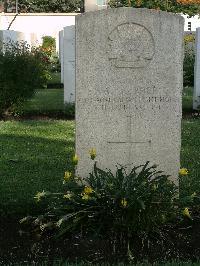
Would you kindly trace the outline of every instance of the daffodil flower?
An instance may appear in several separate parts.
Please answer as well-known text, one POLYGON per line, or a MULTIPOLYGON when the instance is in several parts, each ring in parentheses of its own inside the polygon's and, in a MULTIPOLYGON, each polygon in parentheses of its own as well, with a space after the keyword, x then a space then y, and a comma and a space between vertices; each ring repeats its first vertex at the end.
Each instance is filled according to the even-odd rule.
POLYGON ((185 208, 183 211, 183 216, 187 217, 187 218, 191 219, 191 216, 188 208, 185 208))
POLYGON ((96 150, 97 149, 93 148, 89 150, 89 153, 92 160, 94 160, 96 156, 96 150))
POLYGON ((127 207, 128 203, 126 199, 124 197, 121 201, 121 205, 124 207, 127 207))
POLYGON ((179 174, 182 175, 188 175, 189 172, 186 168, 182 168, 179 170, 179 174))
POLYGON ((66 171, 64 175, 64 179, 65 181, 69 181, 72 176, 72 173, 68 171, 66 171))
POLYGON ((87 194, 88 195, 94 192, 94 191, 91 187, 87 186, 85 186, 83 193, 83 194, 87 194))
POLYGON ((75 165, 77 165, 79 160, 79 158, 77 154, 75 154, 72 158, 72 163, 75 165))

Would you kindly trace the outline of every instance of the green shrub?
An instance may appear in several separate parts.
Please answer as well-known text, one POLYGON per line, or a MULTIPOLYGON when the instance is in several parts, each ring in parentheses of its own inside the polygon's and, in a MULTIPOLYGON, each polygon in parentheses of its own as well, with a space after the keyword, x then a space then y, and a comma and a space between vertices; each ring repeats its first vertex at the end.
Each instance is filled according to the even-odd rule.
POLYGON ((46 86, 47 81, 49 78, 49 74, 47 70, 45 58, 38 48, 34 48, 30 49, 29 45, 25 42, 11 42, 7 44, 0 48, 0 115, 2 115, 6 112, 9 112, 16 105, 21 104, 24 100, 29 98, 33 96, 35 90, 44 86, 46 86))
POLYGON ((188 86, 193 87, 194 85, 194 69, 195 57, 194 53, 191 53, 186 51, 185 53, 183 69, 183 80, 184 86, 188 86))
POLYGON ((61 71, 61 67, 58 56, 56 52, 56 39, 54 37, 50 36, 44 36, 42 37, 43 41, 42 46, 40 48, 41 52, 48 58, 48 68, 50 72, 59 72, 61 71))
POLYGON ((42 45, 43 50, 51 56, 53 52, 54 53, 56 50, 56 39, 51 36, 43 36, 42 39, 43 40, 42 45))
MULTIPOLYGON (((169 181, 168 176, 163 174, 162 171, 157 171, 156 166, 149 166, 149 161, 144 165, 134 167, 129 174, 125 167, 118 167, 114 175, 110 170, 105 171, 98 168, 95 161, 93 171, 84 179, 76 176, 74 169, 69 169, 65 172, 63 184, 63 191, 59 193, 39 192, 35 197, 38 203, 42 199, 48 203, 48 208, 44 213, 38 217, 25 217, 20 223, 31 221, 33 227, 33 231, 42 236, 51 230, 55 231, 59 237, 77 236, 88 239, 95 236, 99 239, 109 240, 112 247, 112 253, 116 246, 123 248, 130 259, 131 255, 131 249, 135 244, 136 238, 148 240, 148 236, 154 233, 159 235, 160 227, 172 220, 176 216, 177 208, 176 201, 177 189, 173 182, 169 181)), ((95 160, 96 152, 93 148, 90 152, 91 159, 95 160)), ((76 155, 71 162, 76 166, 78 162, 78 158, 76 155)))
POLYGON ((184 86, 194 86, 194 71, 195 57, 194 50, 195 36, 192 34, 187 34, 189 35, 185 35, 184 39, 185 47, 185 53, 183 67, 183 80, 184 86))

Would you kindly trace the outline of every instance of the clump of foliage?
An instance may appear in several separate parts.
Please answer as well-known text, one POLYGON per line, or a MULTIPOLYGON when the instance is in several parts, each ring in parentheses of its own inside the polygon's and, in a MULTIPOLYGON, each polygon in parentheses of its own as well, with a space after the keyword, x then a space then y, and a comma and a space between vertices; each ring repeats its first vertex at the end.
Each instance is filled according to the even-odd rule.
POLYGON ((25 100, 33 96, 36 89, 46 86, 47 80, 49 79, 49 75, 47 69, 46 62, 45 58, 38 48, 33 47, 31 50, 30 46, 25 42, 10 42, 0 47, 0 116, 12 110, 13 107, 20 104, 25 100))
POLYGON ((74 12, 79 11, 82 6, 83 6, 83 0, 56 0, 58 1, 50 0, 19 0, 19 8, 20 12, 29 12, 33 13, 38 12, 42 12, 49 13, 47 12, 57 13, 57 12, 61 13, 74 12))
MULTIPOLYGON (((96 160, 94 166, 93 171, 85 178, 77 177, 74 169, 68 169, 65 173, 63 183, 63 191, 59 193, 44 192, 39 192, 34 198, 39 202, 44 199, 48 204, 48 207, 44 213, 38 217, 25 217, 20 223, 32 222, 32 230, 42 237, 50 230, 54 230, 57 236, 62 237, 80 235, 89 239, 95 237, 99 239, 109 240, 113 252, 118 247, 124 250, 126 255, 132 259, 132 250, 137 239, 148 242, 151 234, 161 235, 160 227, 164 226, 168 222, 173 220, 177 212, 176 198, 177 194, 177 188, 174 183, 170 181, 168 176, 157 170, 155 165, 150 165, 149 161, 146 164, 135 167, 128 173, 125 167, 117 167, 115 175, 109 170, 103 170, 98 168, 96 160)), ((96 149, 90 149, 90 158, 95 161, 96 149)), ((72 162, 76 166, 78 162, 78 156, 74 156, 72 162)))
POLYGON ((190 87, 194 86, 194 73, 195 55, 194 51, 195 39, 195 35, 193 34, 186 34, 184 37, 185 51, 183 67, 183 80, 184 86, 190 86, 190 87))
POLYGON ((60 72, 61 70, 61 68, 58 56, 56 52, 56 40, 54 37, 50 36, 43 36, 42 39, 43 40, 42 44, 40 48, 41 52, 43 53, 47 63, 49 71, 52 72, 60 72))
POLYGON ((52 56, 53 52, 54 54, 56 50, 56 39, 54 37, 50 36, 43 36, 42 39, 42 46, 41 48, 50 56, 52 56))
POLYGON ((198 2, 199 1, 191 0, 176 0, 178 1, 170 0, 165 0, 161 1, 155 0, 110 0, 108 4, 112 7, 126 6, 138 8, 146 8, 159 10, 171 12, 176 13, 180 13, 187 14, 190 16, 192 16, 196 14, 199 14, 200 10, 200 6, 198 2))

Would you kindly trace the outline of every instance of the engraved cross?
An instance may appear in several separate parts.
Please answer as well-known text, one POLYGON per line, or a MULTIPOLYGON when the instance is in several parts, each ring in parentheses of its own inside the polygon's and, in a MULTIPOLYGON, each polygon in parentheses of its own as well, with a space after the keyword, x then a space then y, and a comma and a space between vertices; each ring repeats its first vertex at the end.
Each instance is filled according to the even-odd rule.
POLYGON ((132 135, 132 120, 133 116, 130 115, 125 117, 127 117, 127 135, 125 140, 115 141, 115 140, 106 142, 109 144, 131 144, 129 145, 128 146, 128 160, 130 163, 131 159, 131 153, 132 145, 137 145, 148 144, 146 145, 151 146, 151 139, 137 140, 133 140, 132 135))

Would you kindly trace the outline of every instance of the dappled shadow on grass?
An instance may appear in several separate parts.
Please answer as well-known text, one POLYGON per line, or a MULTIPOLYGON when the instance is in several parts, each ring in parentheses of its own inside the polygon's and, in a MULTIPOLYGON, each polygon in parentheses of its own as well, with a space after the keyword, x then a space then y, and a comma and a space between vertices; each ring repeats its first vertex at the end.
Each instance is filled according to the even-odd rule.
POLYGON ((1 137, 0 172, 0 179, 1 183, 0 190, 0 212, 5 215, 10 214, 26 214, 32 212, 33 196, 39 191, 45 190, 52 191, 59 191, 62 187, 62 183, 64 172, 70 163, 71 156, 74 150, 74 140, 72 135, 70 140, 66 138, 66 141, 58 139, 47 139, 43 137, 29 136, 23 136, 3 134, 1 137))
POLYGON ((182 124, 181 157, 181 167, 187 168, 189 170, 189 174, 180 178, 180 191, 181 195, 185 196, 188 195, 192 195, 195 191, 199 196, 200 192, 200 140, 199 136, 200 128, 200 119, 198 118, 196 119, 192 119, 184 120, 183 119, 182 124))
POLYGON ((43 190, 48 191, 61 191, 64 172, 70 164, 71 157, 74 152, 74 130, 73 123, 67 123, 47 121, 25 121, 21 122, 6 122, 1 124, 0 139, 0 183, 1 181, 0 190, 0 266, 3 260, 5 265, 12 261, 30 258, 31 254, 30 249, 32 243, 28 235, 22 233, 22 237, 20 237, 19 219, 29 214, 33 215, 42 212, 46 206, 46 203, 41 204, 37 204, 33 198, 36 193, 43 190))

